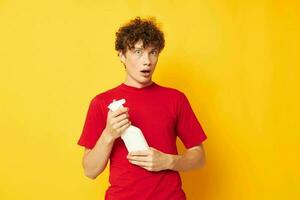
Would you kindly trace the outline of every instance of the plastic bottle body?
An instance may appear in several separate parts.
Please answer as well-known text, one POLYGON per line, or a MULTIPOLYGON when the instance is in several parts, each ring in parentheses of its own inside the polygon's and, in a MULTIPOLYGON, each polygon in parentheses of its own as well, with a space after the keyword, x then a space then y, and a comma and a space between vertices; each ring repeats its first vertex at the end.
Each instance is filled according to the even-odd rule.
POLYGON ((122 133, 121 137, 123 140, 128 151, 129 152, 149 149, 149 147, 144 137, 142 132, 139 128, 132 125, 131 125, 122 133))
MULTIPOLYGON (((124 142, 128 152, 144 150, 150 149, 146 141, 142 132, 139 128, 132 125, 131 125, 122 133, 121 137, 124 142)), ((110 110, 114 111, 120 108, 122 108, 124 103, 126 102, 125 99, 120 99, 122 100, 114 101, 108 106, 110 110)))

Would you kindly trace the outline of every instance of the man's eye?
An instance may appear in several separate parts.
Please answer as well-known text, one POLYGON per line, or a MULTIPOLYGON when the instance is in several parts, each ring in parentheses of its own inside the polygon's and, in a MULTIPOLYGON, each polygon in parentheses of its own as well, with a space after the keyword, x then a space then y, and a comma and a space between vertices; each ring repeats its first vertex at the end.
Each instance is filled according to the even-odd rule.
POLYGON ((136 50, 135 53, 137 54, 141 54, 141 50, 136 50))
POLYGON ((151 54, 156 55, 157 55, 157 51, 152 51, 151 54))

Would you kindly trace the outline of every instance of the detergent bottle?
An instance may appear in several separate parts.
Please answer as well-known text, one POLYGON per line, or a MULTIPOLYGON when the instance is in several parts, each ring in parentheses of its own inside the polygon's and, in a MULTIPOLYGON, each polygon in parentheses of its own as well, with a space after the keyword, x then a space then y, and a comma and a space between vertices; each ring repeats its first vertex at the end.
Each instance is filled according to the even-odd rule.
MULTIPOLYGON (((149 148, 147 141, 146 141, 142 132, 138 127, 131 125, 125 130, 124 130, 121 136, 122 140, 123 140, 128 151, 129 152, 143 150, 148 150, 149 148)), ((113 102, 109 104, 108 108, 112 111, 114 111, 118 109, 123 107, 123 105, 126 101, 125 99, 121 99, 117 101, 113 101, 113 102)))

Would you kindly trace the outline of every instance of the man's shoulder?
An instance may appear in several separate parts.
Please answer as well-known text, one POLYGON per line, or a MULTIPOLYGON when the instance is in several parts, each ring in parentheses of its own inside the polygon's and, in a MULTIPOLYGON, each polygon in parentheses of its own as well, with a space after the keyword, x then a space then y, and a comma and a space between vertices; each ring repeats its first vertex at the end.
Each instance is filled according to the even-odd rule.
POLYGON ((184 93, 184 92, 179 89, 169 86, 161 85, 159 85, 159 86, 163 92, 164 92, 169 95, 172 95, 169 97, 173 96, 171 97, 179 97, 185 94, 184 93))
POLYGON ((110 96, 111 94, 116 92, 119 87, 119 86, 119 85, 112 88, 106 90, 97 94, 96 97, 100 97, 104 98, 110 96))
POLYGON ((98 101, 98 102, 107 98, 110 98, 111 94, 115 93, 119 86, 115 86, 115 87, 105 90, 101 92, 95 93, 97 94, 93 96, 92 101, 98 101))

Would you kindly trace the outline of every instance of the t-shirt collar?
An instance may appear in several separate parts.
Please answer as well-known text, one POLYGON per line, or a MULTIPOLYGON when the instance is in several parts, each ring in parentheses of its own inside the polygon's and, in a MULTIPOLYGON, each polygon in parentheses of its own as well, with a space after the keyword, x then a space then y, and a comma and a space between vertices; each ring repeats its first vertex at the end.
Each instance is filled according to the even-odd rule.
POLYGON ((119 85, 119 87, 125 90, 130 91, 144 91, 153 89, 157 84, 153 81, 152 82, 150 85, 140 88, 134 87, 135 86, 126 85, 124 82, 119 85))

